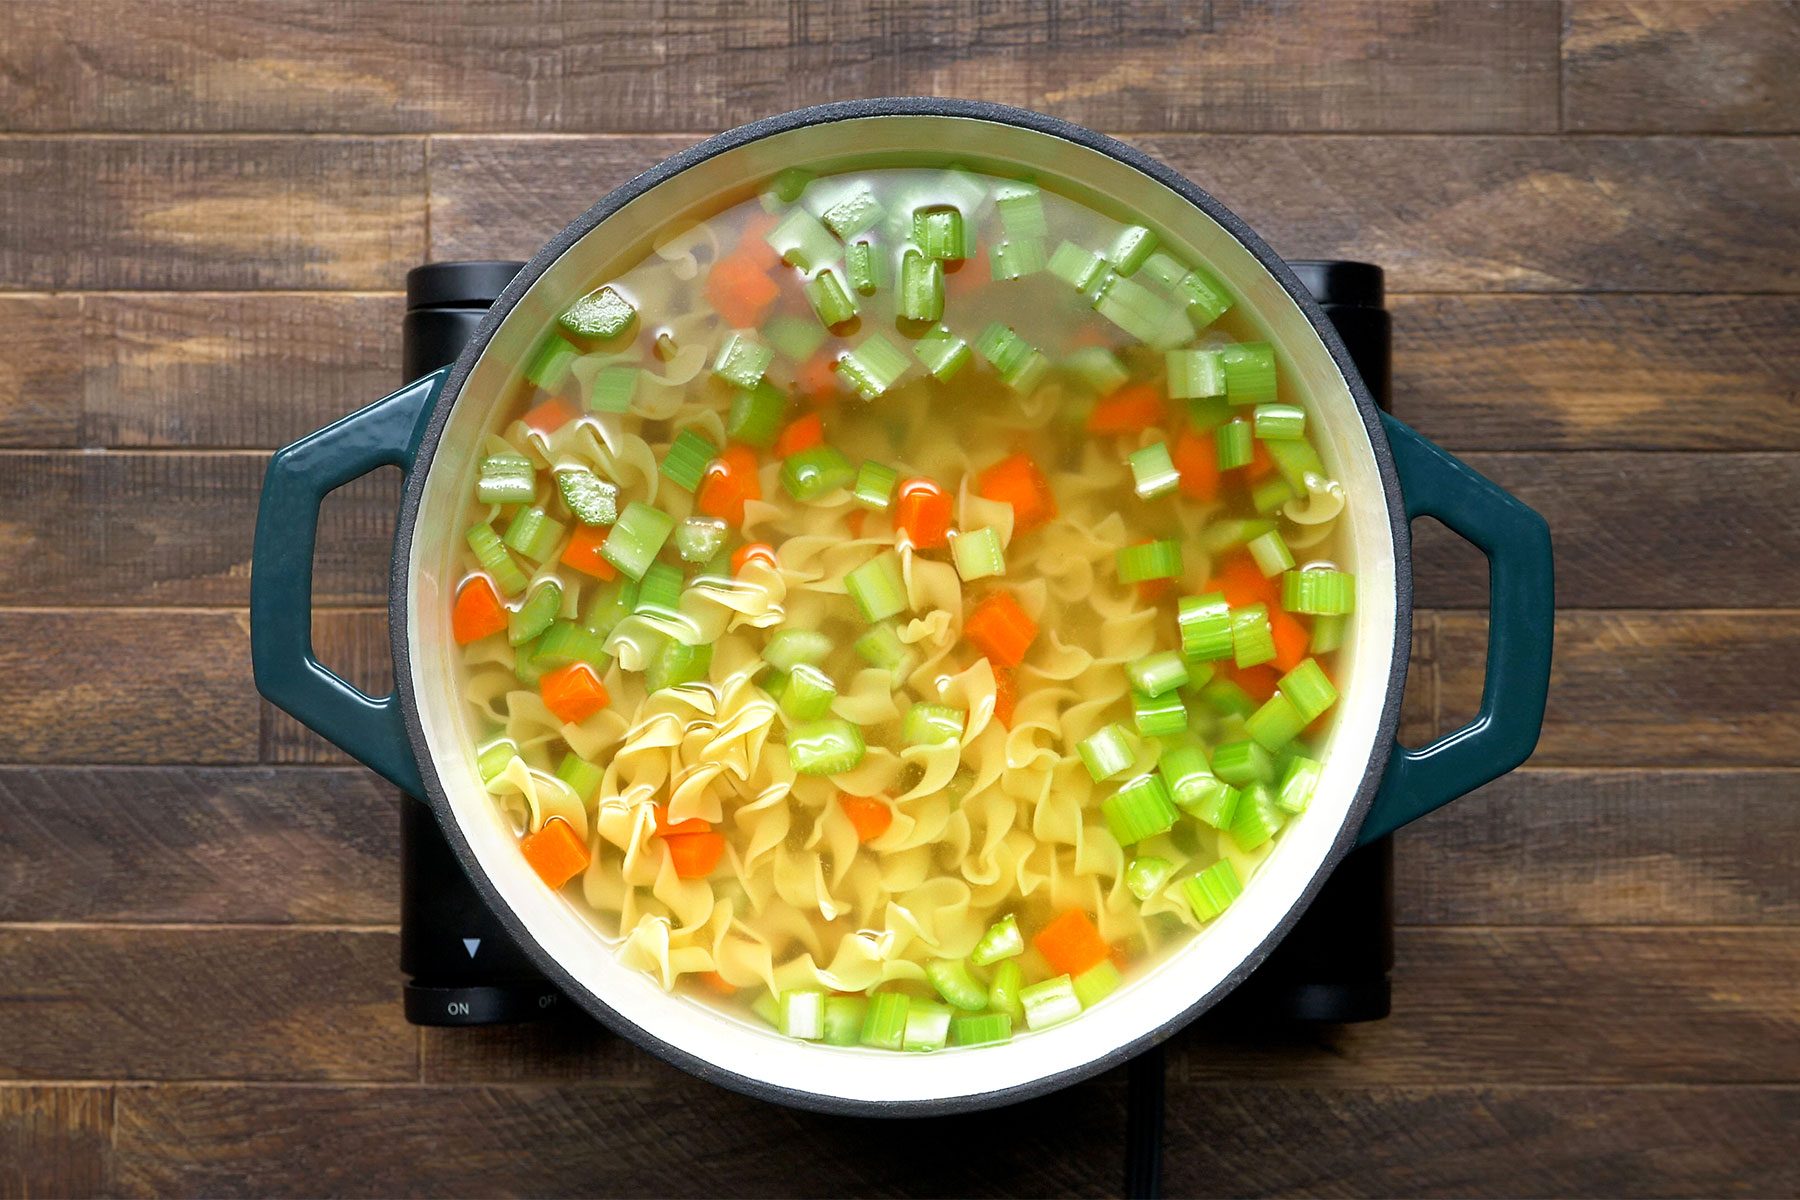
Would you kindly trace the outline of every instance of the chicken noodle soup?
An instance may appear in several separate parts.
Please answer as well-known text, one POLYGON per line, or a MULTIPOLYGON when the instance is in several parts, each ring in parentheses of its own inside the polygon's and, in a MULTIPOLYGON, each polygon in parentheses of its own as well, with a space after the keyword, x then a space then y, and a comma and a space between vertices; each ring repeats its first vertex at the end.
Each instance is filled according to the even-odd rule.
POLYGON ((1317 785, 1354 581, 1339 561, 1342 493, 1313 446, 1307 412, 1208 267, 1046 186, 963 171, 901 168, 776 176, 762 194, 664 232, 644 259, 572 303, 542 340, 493 426, 468 505, 466 567, 452 617, 477 768, 536 872, 613 938, 624 961, 696 1000, 735 1008, 793 1038, 902 1051, 994 1043, 1073 1018, 1230 907, 1317 785))

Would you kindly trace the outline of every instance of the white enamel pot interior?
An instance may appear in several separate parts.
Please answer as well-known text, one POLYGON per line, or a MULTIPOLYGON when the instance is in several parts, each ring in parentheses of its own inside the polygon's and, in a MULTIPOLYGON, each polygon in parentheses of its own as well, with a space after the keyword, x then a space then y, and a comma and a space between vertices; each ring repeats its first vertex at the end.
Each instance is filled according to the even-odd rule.
POLYGON ((618 190, 548 246, 509 288, 451 374, 422 444, 401 519, 393 588, 398 687, 426 789, 470 875, 526 949, 571 998, 617 1031, 697 1074, 762 1097, 823 1110, 894 1114, 986 1107, 1057 1087, 1100 1070, 1185 1024, 1245 976, 1297 916, 1326 872, 1351 845, 1388 754, 1404 668, 1410 587, 1404 519, 1373 406, 1324 320, 1272 253, 1234 216, 1167 168, 1097 134, 1019 110, 945 101, 871 101, 803 111, 721 135, 618 190), (647 253, 649 239, 668 222, 711 214, 787 166, 829 169, 944 161, 947 154, 977 170, 1038 179, 1123 219, 1147 223, 1185 258, 1211 265, 1276 350, 1283 377, 1304 401, 1319 448, 1347 494, 1346 520, 1357 580, 1355 623, 1338 670, 1342 696, 1322 783, 1307 812, 1289 825, 1241 898, 1180 950, 1138 973, 1091 1014, 1000 1046, 918 1055, 803 1043, 660 989, 650 978, 619 964, 611 944, 575 903, 545 888, 518 851, 514 833, 480 783, 471 738, 460 718, 449 616, 460 567, 460 508, 472 488, 481 437, 499 425, 499 400, 517 380, 529 350, 566 304, 647 253))

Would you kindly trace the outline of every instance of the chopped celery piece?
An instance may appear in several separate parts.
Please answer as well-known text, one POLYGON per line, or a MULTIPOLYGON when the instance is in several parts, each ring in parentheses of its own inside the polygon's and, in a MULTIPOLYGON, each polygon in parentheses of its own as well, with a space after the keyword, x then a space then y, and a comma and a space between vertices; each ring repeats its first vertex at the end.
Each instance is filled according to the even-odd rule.
POLYGON ((1306 723, 1310 723, 1330 708, 1338 698, 1338 692, 1315 659, 1307 657, 1279 680, 1279 691, 1288 697, 1306 723))
POLYGON ((1333 569, 1310 568, 1284 573, 1282 581, 1282 607, 1290 612, 1326 616, 1340 616, 1352 612, 1354 607, 1355 575, 1333 569))
POLYGON ((1265 577, 1273 578, 1292 568, 1296 563, 1279 530, 1271 530, 1250 540, 1248 544, 1249 551, 1258 568, 1265 577))
POLYGON ((901 992, 878 992, 870 997, 859 1037, 861 1045, 879 1049, 899 1050, 903 1044, 910 998, 901 992))
POLYGON ((535 655, 539 641, 535 639, 522 644, 515 648, 514 674, 519 681, 529 687, 535 687, 547 669, 536 660, 535 655))
POLYGON ((647 666, 644 676, 646 689, 653 692, 680 685, 699 682, 707 677, 713 654, 713 646, 709 643, 689 645, 673 638, 666 638, 659 647, 647 666))
POLYGON ((1201 541, 1208 553, 1219 554, 1244 544, 1253 538, 1278 527, 1274 519, 1227 519, 1211 522, 1202 530, 1201 541))
POLYGON ((1031 184, 1010 182, 997 187, 995 193, 995 207, 1008 237, 1024 239, 1044 237, 1049 230, 1039 189, 1031 184))
POLYGON ((775 441, 783 425, 788 403, 788 397, 765 378, 754 389, 738 391, 734 397, 726 419, 725 432, 730 439, 761 449, 768 449, 775 441))
POLYGON ((949 1007, 932 1002, 914 999, 909 1002, 902 1039, 902 1050, 910 1052, 929 1052, 941 1049, 947 1044, 952 1011, 949 1007))
POLYGON ((1175 823, 1178 813, 1166 786, 1158 775, 1146 773, 1129 780, 1102 803, 1102 812, 1115 839, 1124 847, 1168 831, 1175 823))
POLYGON ((796 501, 809 502, 853 485, 856 473, 855 469, 841 452, 828 445, 815 445, 783 459, 779 474, 783 487, 796 501))
POLYGON ((587 410, 597 412, 624 413, 631 410, 642 368, 623 365, 610 365, 601 369, 595 376, 586 396, 585 403, 587 410))
POLYGON ((546 339, 529 362, 525 372, 525 379, 536 387, 549 391, 555 390, 568 373, 580 352, 566 340, 556 335, 546 339))
POLYGON ((834 996, 826 997, 824 1007, 822 1040, 827 1044, 837 1046, 853 1046, 859 1044, 861 1031, 868 1009, 868 1000, 861 996, 834 996))
POLYGON ((913 213, 912 239, 926 256, 939 260, 959 260, 965 257, 964 224, 962 213, 953 206, 936 205, 917 209, 913 213))
POLYGON ((1131 279, 1114 277, 1093 305, 1095 310, 1137 340, 1153 349, 1167 351, 1191 336, 1191 327, 1179 309, 1163 297, 1131 279))
POLYGON ((885 551, 849 572, 844 579, 847 592, 866 621, 874 623, 898 614, 909 606, 898 553, 885 551))
POLYGON ((1348 624, 1347 617, 1341 614, 1315 616, 1313 621, 1309 644, 1309 649, 1315 654, 1324 654, 1338 649, 1342 646, 1348 624))
POLYGON ((762 651, 763 659, 779 669, 789 671, 802 664, 816 665, 823 662, 833 650, 833 643, 827 635, 813 630, 781 629, 771 636, 762 651))
POLYGON ((544 563, 553 557, 565 531, 562 524, 551 519, 542 507, 530 507, 519 510, 508 525, 502 540, 506 546, 534 562, 544 563))
POLYGON ((1273 402, 1276 397, 1276 369, 1272 346, 1268 343, 1241 343, 1221 348, 1220 354, 1225 374, 1227 400, 1234 406, 1255 405, 1273 402))
POLYGON ((1187 266, 1174 258, 1165 251, 1158 249, 1151 252, 1146 258, 1141 269, 1147 276, 1165 287, 1173 288, 1189 270, 1187 266))
POLYGON ((480 777, 484 783, 490 782, 502 772, 514 758, 519 757, 516 744, 510 739, 501 738, 480 749, 477 756, 477 767, 480 777))
POLYGON ((1178 579, 1184 570, 1179 542, 1171 540, 1160 540, 1122 547, 1116 551, 1116 565, 1120 582, 1137 583, 1155 579, 1178 579))
POLYGON ((1272 660, 1276 654, 1271 626, 1266 606, 1260 602, 1233 610, 1231 617, 1234 662, 1240 669, 1272 660))
POLYGON ((1165 356, 1168 394, 1173 398, 1203 399, 1225 395, 1225 376, 1220 351, 1204 349, 1181 349, 1168 351, 1165 356))
POLYGON ((1187 403, 1190 428, 1197 433, 1210 432, 1232 420, 1236 414, 1222 394, 1214 397, 1188 399, 1187 403))
POLYGON ((733 331, 726 338, 719 350, 712 367, 713 373, 727 382, 746 390, 754 389, 760 381, 773 359, 773 350, 759 342, 755 337, 742 331, 733 331))
POLYGON ((871 228, 883 219, 885 211, 868 186, 860 186, 833 204, 821 214, 822 223, 840 239, 846 240, 871 228))
POLYGON ((780 1029, 780 1005, 779 998, 771 993, 764 991, 751 1003, 751 1011, 770 1025, 780 1029))
POLYGON ((1249 465, 1254 457, 1251 423, 1239 418, 1234 418, 1214 430, 1217 464, 1221 470, 1232 470, 1249 465))
POLYGON ((508 634, 510 644, 518 646, 536 637, 551 626, 562 606, 563 590, 559 583, 551 579, 542 582, 533 590, 522 605, 510 614, 508 634))
POLYGON ((542 634, 533 655, 536 664, 547 670, 563 666, 576 661, 583 661, 603 671, 610 659, 605 647, 605 638, 572 621, 555 620, 542 634))
POLYGON ((859 311, 852 294, 839 279, 835 271, 828 268, 819 271, 805 284, 804 292, 814 312, 822 325, 828 328, 837 326, 854 318, 859 311))
POLYGON ((625 332, 637 318, 637 311, 634 305, 609 283, 597 289, 578 300, 558 318, 559 325, 565 330, 580 337, 593 338, 611 338, 625 332))
POLYGON ((675 531, 674 540, 678 556, 686 563, 707 563, 721 551, 728 535, 728 527, 721 518, 692 515, 684 519, 675 531))
POLYGON ((606 584, 594 594, 583 614, 583 625, 592 632, 604 638, 609 635, 617 624, 635 611, 640 589, 639 583, 629 578, 623 578, 606 584))
POLYGON ((1135 757, 1135 748, 1129 736, 1121 726, 1115 723, 1107 725, 1081 741, 1077 746, 1078 754, 1095 782, 1103 782, 1121 774, 1130 767, 1135 757))
POLYGON ((959 1046, 971 1046, 1009 1042, 1012 1036, 1012 1018, 1004 1013, 986 1013, 978 1015, 958 1015, 953 1017, 950 1024, 950 1037, 953 1044, 959 1046))
POLYGON ((673 441, 660 466, 661 475, 690 493, 698 490, 707 466, 718 455, 718 448, 704 436, 691 429, 680 431, 673 441))
POLYGON ((926 978, 945 1001, 957 1008, 970 1012, 980 1012, 988 1006, 988 990, 972 976, 963 959, 932 959, 925 967, 926 978))
POLYGON ((1129 276, 1135 274, 1148 258, 1158 247, 1158 240, 1155 234, 1145 227, 1133 225, 1124 229, 1115 241, 1108 258, 1121 275, 1129 276))
POLYGON ((1327 473, 1322 460, 1309 440, 1300 439, 1288 441, 1276 440, 1263 442, 1265 449, 1283 479, 1287 481, 1297 495, 1308 490, 1308 475, 1325 481, 1327 473))
POLYGON ((815 322, 791 314, 779 313, 768 318, 762 327, 762 334, 776 351, 793 362, 803 362, 821 347, 829 335, 815 322))
POLYGON ((1298 406, 1283 404, 1264 403, 1256 406, 1253 412, 1254 435, 1259 439, 1289 441, 1303 438, 1305 434, 1305 411, 1298 406))
POLYGON ((1097 253, 1064 241, 1053 252, 1047 264, 1049 272, 1084 294, 1090 292, 1105 279, 1109 269, 1105 258, 1097 253))
POLYGON ((470 528, 466 536, 466 541, 481 567, 491 576, 501 592, 506 595, 515 595, 527 586, 528 577, 512 559, 499 535, 488 524, 479 524, 470 528))
POLYGON ((780 998, 779 1029, 785 1036, 802 1040, 823 1040, 824 1034, 825 992, 818 990, 807 989, 784 992, 780 998))
POLYGON ((882 285, 882 272, 879 259, 872 244, 866 240, 860 240, 847 247, 845 259, 846 275, 852 289, 860 295, 873 295, 882 285))
POLYGON ((798 774, 831 775, 851 770, 862 761, 865 753, 865 744, 860 730, 849 722, 838 718, 826 718, 795 726, 787 733, 790 764, 798 774))
POLYGON ((839 359, 836 369, 865 400, 872 400, 889 390, 903 375, 907 368, 907 361, 903 353, 879 333, 873 333, 853 350, 846 353, 839 359))
POLYGON ((997 531, 990 526, 958 533, 952 544, 952 556, 959 576, 966 582, 988 577, 1003 575, 1005 571, 1004 551, 997 531))
POLYGON ((1234 818, 1241 794, 1240 790, 1220 780, 1214 779, 1203 797, 1185 810, 1197 819, 1214 829, 1223 830, 1228 829, 1234 818))
POLYGON ((1232 306, 1231 294, 1208 272, 1200 268, 1194 268, 1174 283, 1174 291, 1186 304, 1188 318, 1196 330, 1204 329, 1232 306))
POLYGON ((1186 731, 1188 724, 1188 711, 1179 693, 1171 692, 1159 697, 1152 697, 1134 691, 1132 699, 1136 728, 1142 736, 1165 737, 1177 736, 1186 731))
POLYGON ((1241 793, 1229 832, 1239 848, 1246 851, 1253 850, 1269 841, 1285 822, 1285 815, 1275 803, 1274 795, 1267 783, 1259 782, 1245 787, 1241 793))
POLYGON ((635 612, 655 617, 673 619, 679 616, 683 582, 680 570, 671 564, 656 562, 649 566, 641 580, 635 612))
POLYGON ((936 322, 941 319, 944 310, 945 288, 942 263, 937 258, 929 257, 917 250, 909 248, 902 256, 899 287, 896 299, 897 314, 901 319, 936 322))
POLYGON ((814 178, 813 173, 797 167, 788 167, 777 173, 773 178, 764 194, 764 208, 776 212, 780 206, 790 204, 799 199, 814 178), (769 203, 772 199, 774 206, 769 203))
POLYGON ((1019 996, 1028 1029, 1039 1030, 1073 1018, 1081 1013, 1081 1002, 1075 992, 1070 976, 1065 974, 1021 989, 1019 996))
POLYGON ((605 769, 583 758, 571 751, 564 755, 557 769, 557 778, 566 783, 584 804, 591 804, 598 794, 604 780, 605 769))
POLYGON ((1008 238, 994 244, 991 254, 990 266, 992 278, 996 280, 1017 280, 1045 269, 1047 258, 1043 242, 1035 238, 1008 238))
POLYGON ((1188 668, 1180 655, 1172 651, 1161 651, 1144 656, 1126 665, 1126 673, 1133 687, 1146 696, 1157 697, 1188 684, 1190 675, 1188 668))
POLYGON ((885 511, 890 508, 898 480, 898 474, 893 468, 872 460, 865 460, 858 469, 852 489, 853 500, 862 507, 875 511, 885 511))
POLYGON ((1284 479, 1276 475, 1258 482, 1251 490, 1251 498, 1253 506, 1259 514, 1270 515, 1290 501, 1297 498, 1296 490, 1284 479))
POLYGON ((1091 1007, 1116 990, 1124 982, 1121 973, 1116 965, 1109 959, 1102 960, 1072 980, 1074 993, 1084 1009, 1091 1007))
POLYGON ((1177 807, 1216 828, 1222 828, 1228 824, 1236 802, 1236 792, 1230 785, 1214 776, 1200 748, 1191 746, 1165 754, 1158 767, 1169 787, 1177 807))
POLYGON ((523 455, 508 452, 489 456, 481 461, 477 486, 477 500, 483 504, 529 504, 535 496, 536 472, 531 460, 523 455))
POLYGON ((1133 475, 1135 492, 1140 499, 1149 500, 1174 492, 1181 478, 1172 461, 1167 445, 1160 440, 1129 454, 1128 461, 1133 475))
POLYGON ((617 520, 619 491, 616 485, 600 479, 592 470, 579 467, 565 467, 555 471, 555 481, 564 504, 581 524, 592 526, 608 525, 617 520))
POLYGON ((977 339, 974 347, 995 369, 1006 383, 1016 391, 1028 392, 1034 389, 1048 371, 1048 359, 1007 325, 997 322, 989 325, 977 339))
POLYGON ((1016 1023, 1023 1018, 1023 1007, 1019 999, 1023 984, 1023 969, 1017 958, 1009 957, 995 967, 989 986, 989 1004, 994 1011, 1006 1014, 1016 1023))
POLYGON ((972 962, 981 967, 1018 956, 1024 952, 1024 941, 1013 914, 1009 914, 997 922, 991 925, 978 942, 970 957, 972 962))
POLYGON ((1322 763, 1308 757, 1298 755, 1291 759, 1276 791, 1276 805, 1287 814, 1298 814, 1305 811, 1323 775, 1322 763))
POLYGON ((1214 749, 1212 761, 1213 770, 1217 777, 1234 786, 1243 788, 1256 783, 1265 783, 1272 779, 1274 774, 1273 762, 1267 750, 1253 740, 1246 739, 1222 744, 1214 749))
POLYGON ((945 381, 955 375, 970 359, 971 351, 968 343, 940 325, 927 332, 914 344, 914 354, 934 378, 945 381))
POLYGON ((1197 919, 1208 922, 1220 915, 1242 891, 1241 883, 1229 859, 1223 859, 1183 881, 1183 893, 1197 919))
POLYGON ((927 745, 951 742, 961 738, 964 730, 964 713, 944 704, 916 702, 907 710, 902 723, 902 741, 908 745, 927 745))
POLYGON ((659 510, 637 501, 630 502, 613 526, 601 548, 602 556, 617 569, 634 580, 642 577, 673 531, 676 520, 659 510))
POLYGON ((1210 682, 1201 689, 1202 698, 1222 716, 1247 718, 1257 707, 1256 703, 1243 688, 1232 680, 1220 678, 1210 682))
POLYGON ((1253 740, 1271 752, 1279 751, 1299 735, 1308 722, 1287 696, 1278 690, 1246 720, 1245 731, 1253 740))
POLYGON ((1062 367, 1085 383, 1101 396, 1109 395, 1128 382, 1130 373, 1113 352, 1102 346, 1086 346, 1074 350, 1062 362, 1062 367))
POLYGON ((813 721, 826 716, 837 694, 836 687, 829 675, 816 665, 801 663, 794 666, 788 671, 786 685, 780 698, 781 709, 797 721, 813 721))
POLYGON ((1126 886, 1139 901, 1147 901, 1160 892, 1174 873, 1175 867, 1169 860, 1155 856, 1140 856, 1132 859, 1126 867, 1126 886))
POLYGON ((875 667, 900 674, 912 655, 892 624, 884 623, 875 626, 856 640, 853 647, 861 657, 875 667))
POLYGON ((802 271, 810 272, 835 260, 842 244, 822 223, 802 208, 793 208, 765 237, 766 242, 790 265, 802 271))

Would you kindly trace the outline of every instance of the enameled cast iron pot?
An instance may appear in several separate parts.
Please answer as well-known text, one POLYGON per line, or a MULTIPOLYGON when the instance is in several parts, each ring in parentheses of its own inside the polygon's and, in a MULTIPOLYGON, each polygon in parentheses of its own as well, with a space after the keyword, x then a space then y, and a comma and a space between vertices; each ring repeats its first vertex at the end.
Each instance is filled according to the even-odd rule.
POLYGON ((1539 515, 1404 425, 1378 412, 1332 327, 1281 261, 1241 219, 1166 165, 1107 137, 1036 113, 979 103, 906 98, 818 106, 735 129, 677 155, 611 193, 544 247, 505 290, 458 361, 280 451, 268 468, 256 535, 251 617, 256 682, 269 699, 413 795, 428 799, 473 882, 549 979, 613 1030, 698 1075, 764 1098, 821 1110, 894 1115, 990 1107, 1060 1087, 1112 1065, 1181 1028, 1245 977, 1280 939, 1338 860, 1357 843, 1380 836, 1522 763, 1537 741, 1548 681, 1553 605, 1549 531, 1539 515), (540 883, 517 850, 514 834, 481 786, 453 690, 456 656, 448 626, 462 540, 458 513, 472 484, 480 439, 534 343, 568 302, 642 254, 656 229, 688 213, 701 216, 787 166, 941 162, 949 155, 976 169, 1038 177, 1102 209, 1152 225, 1188 259, 1209 264, 1276 348, 1285 377, 1298 385, 1328 464, 1344 485, 1358 597, 1325 777, 1309 811, 1290 825, 1242 898, 1183 949, 1133 979, 1092 1016, 979 1051, 910 1055, 799 1043, 663 992, 648 978, 624 967, 578 909, 540 883), (331 489, 387 464, 407 473, 392 565, 390 611, 396 691, 371 698, 315 659, 309 635, 311 566, 319 503, 331 489), (1417 751, 1393 742, 1409 652, 1412 588, 1408 521, 1432 515, 1478 547, 1490 561, 1490 629, 1482 706, 1474 722, 1417 751))

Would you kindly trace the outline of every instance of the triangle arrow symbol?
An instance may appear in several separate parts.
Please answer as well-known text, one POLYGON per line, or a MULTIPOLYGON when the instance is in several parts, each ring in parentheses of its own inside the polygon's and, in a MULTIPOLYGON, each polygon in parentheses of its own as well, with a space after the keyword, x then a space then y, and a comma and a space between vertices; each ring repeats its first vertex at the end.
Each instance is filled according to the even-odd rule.
POLYGON ((474 958, 479 948, 481 940, 480 938, 463 938, 462 942, 470 958, 474 958))

